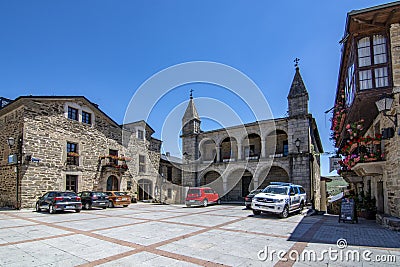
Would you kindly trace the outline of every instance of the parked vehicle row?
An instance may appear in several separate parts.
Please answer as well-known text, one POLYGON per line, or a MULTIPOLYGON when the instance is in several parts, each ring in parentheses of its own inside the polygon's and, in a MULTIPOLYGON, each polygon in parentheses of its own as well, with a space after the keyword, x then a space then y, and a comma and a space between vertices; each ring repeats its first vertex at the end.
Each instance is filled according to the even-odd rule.
POLYGON ((58 211, 74 210, 79 213, 83 209, 92 209, 93 207, 97 207, 105 209, 108 207, 111 208, 116 206, 120 206, 127 207, 131 202, 131 197, 127 193, 120 191, 108 191, 104 192, 96 191, 84 191, 77 194, 75 192, 67 191, 49 191, 39 198, 36 203, 35 208, 37 212, 45 210, 52 214, 58 211))

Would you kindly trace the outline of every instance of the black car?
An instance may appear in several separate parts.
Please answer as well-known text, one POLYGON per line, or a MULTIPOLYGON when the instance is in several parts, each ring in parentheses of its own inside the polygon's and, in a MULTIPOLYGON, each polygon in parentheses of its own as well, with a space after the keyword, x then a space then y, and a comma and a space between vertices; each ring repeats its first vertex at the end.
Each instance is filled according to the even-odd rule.
POLYGON ((251 209, 252 198, 257 194, 263 191, 263 189, 258 189, 251 191, 245 198, 245 205, 247 209, 251 209))
POLYGON ((51 191, 46 193, 41 197, 40 197, 36 203, 36 211, 39 212, 44 209, 44 210, 48 210, 50 214, 54 214, 57 211, 71 210, 75 210, 76 212, 80 212, 82 208, 81 198, 74 192, 64 191, 51 191))
POLYGON ((94 191, 84 191, 78 194, 81 197, 81 201, 84 209, 90 209, 93 207, 100 207, 104 209, 106 209, 109 203, 108 195, 104 192, 94 191))

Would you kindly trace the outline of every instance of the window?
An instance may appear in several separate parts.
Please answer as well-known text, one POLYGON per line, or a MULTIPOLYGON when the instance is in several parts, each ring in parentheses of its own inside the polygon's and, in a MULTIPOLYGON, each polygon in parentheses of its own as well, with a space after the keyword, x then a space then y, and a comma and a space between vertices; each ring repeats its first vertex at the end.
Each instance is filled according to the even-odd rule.
POLYGON ((91 113, 90 113, 83 111, 82 112, 82 122, 87 124, 91 124, 92 119, 91 118, 91 113))
POLYGON ((360 90, 385 87, 389 86, 389 79, 387 61, 387 47, 386 40, 385 36, 377 34, 370 37, 366 37, 359 39, 357 43, 358 61, 358 78, 359 86, 360 90))
POLYGON ((167 169, 167 181, 172 181, 172 167, 168 166, 167 169))
POLYGON ((299 189, 300 194, 305 194, 306 193, 303 187, 299 187, 298 189, 299 189))
POLYGON ((79 164, 79 159, 78 148, 77 150, 78 145, 75 143, 69 143, 68 141, 67 146, 67 165, 74 165, 78 166, 79 164))
POLYGON ((140 155, 139 156, 139 171, 140 173, 144 173, 146 172, 145 157, 146 156, 140 155))
POLYGON ((144 131, 142 130, 138 130, 137 133, 137 138, 143 140, 144 138, 144 131))
POLYGON ((76 175, 66 175, 66 190, 69 191, 77 192, 77 184, 78 176, 76 175))
POLYGON ((284 157, 288 156, 289 152, 288 141, 286 140, 284 141, 283 142, 283 155, 284 157))
POLYGON ((114 165, 118 165, 118 150, 109 149, 109 153, 110 157, 109 159, 109 163, 114 165))
POLYGON ((78 109, 72 108, 73 107, 68 107, 68 118, 74 120, 78 121, 78 109))

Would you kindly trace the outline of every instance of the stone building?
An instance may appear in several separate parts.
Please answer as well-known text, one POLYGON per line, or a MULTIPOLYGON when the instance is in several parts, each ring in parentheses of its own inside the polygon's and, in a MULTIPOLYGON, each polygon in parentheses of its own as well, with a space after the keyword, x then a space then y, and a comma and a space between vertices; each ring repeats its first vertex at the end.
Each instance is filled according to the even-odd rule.
POLYGON ((289 182, 302 185, 306 189, 308 200, 313 202, 316 208, 320 209, 320 155, 323 151, 315 119, 308 111, 309 96, 297 66, 296 71, 288 96, 288 117, 266 120, 210 131, 201 131, 201 120, 196 108, 192 94, 182 120, 182 132, 183 170, 182 185, 187 186, 196 186, 207 185, 212 187, 222 196, 224 201, 241 201, 253 189, 266 187, 271 181, 289 182))
POLYGON ((397 223, 396 229, 400 229, 400 220, 396 219, 391 220, 389 216, 400 217, 400 139, 397 118, 400 107, 400 2, 395 2, 374 7, 348 12, 344 38, 340 41, 343 46, 339 71, 339 77, 332 120, 332 136, 339 153, 342 157, 340 173, 352 186, 353 190, 361 200, 360 207, 366 210, 377 211, 379 221, 392 227, 397 223))
MULTIPOLYGON (((45 96, 41 97, 33 96, 23 96, 9 102, 0 109, 0 206, 25 207, 33 207, 37 198, 47 191, 52 190, 69 190, 77 192, 84 190, 118 190, 129 191, 132 195, 141 193, 135 181, 140 181, 141 177, 157 176, 160 153, 161 141, 151 137, 154 131, 143 121, 126 125, 124 129, 99 109, 97 105, 82 96, 45 96), (6 143, 10 137, 16 142, 12 147, 6 143), (8 157, 15 154, 17 157, 8 157)), ((150 183, 148 190, 152 193, 155 184, 150 183)))
POLYGON ((159 169, 160 178, 157 185, 157 192, 159 193, 162 192, 160 197, 157 193, 155 197, 165 203, 184 203, 185 191, 182 187, 182 159, 174 156, 171 156, 169 152, 164 153, 166 154, 161 154, 159 169))

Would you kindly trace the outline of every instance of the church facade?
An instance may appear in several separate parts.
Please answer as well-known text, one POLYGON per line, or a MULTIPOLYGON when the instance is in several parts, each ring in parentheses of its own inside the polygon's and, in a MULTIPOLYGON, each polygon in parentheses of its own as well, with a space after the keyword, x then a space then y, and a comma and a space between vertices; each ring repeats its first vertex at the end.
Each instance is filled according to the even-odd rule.
POLYGON ((288 182, 302 185, 307 193, 308 201, 312 203, 316 209, 320 209, 321 190, 320 185, 320 155, 323 151, 315 119, 308 111, 309 96, 298 67, 296 67, 296 72, 288 96, 288 117, 259 121, 242 125, 208 131, 201 131, 201 119, 197 111, 192 94, 182 121, 182 170, 182 185, 191 187, 196 186, 210 186, 220 194, 225 201, 242 201, 251 190, 265 187, 272 181, 288 182))

